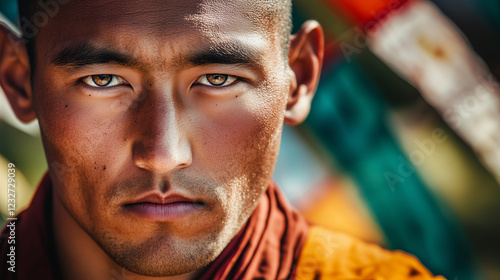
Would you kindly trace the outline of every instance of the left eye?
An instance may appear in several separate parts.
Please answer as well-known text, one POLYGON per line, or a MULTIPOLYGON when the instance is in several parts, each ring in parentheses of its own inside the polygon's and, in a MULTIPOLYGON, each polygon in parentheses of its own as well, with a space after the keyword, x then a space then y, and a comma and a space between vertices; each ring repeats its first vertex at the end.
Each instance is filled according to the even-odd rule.
POLYGON ((196 81, 196 83, 211 86, 225 86, 229 85, 233 83, 237 80, 237 77, 235 76, 223 74, 207 74, 200 76, 196 81))
POLYGON ((88 85, 94 87, 110 87, 122 84, 127 84, 127 83, 124 79, 120 77, 115 75, 105 74, 100 74, 98 75, 93 75, 87 76, 82 78, 82 81, 88 85))

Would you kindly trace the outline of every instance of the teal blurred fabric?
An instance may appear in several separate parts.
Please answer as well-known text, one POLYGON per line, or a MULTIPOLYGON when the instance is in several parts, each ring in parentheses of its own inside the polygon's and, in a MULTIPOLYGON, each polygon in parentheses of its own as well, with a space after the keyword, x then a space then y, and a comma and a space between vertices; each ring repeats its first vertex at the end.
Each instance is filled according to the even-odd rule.
POLYGON ((483 18, 499 35, 500 33, 500 1, 496 0, 467 0, 467 2, 476 7, 483 18))
POLYGON ((402 166, 412 166, 386 125, 386 107, 375 85, 359 66, 341 59, 329 73, 325 73, 313 102, 311 113, 306 123, 339 164, 355 181, 390 244, 392 249, 400 249, 415 255, 434 273, 443 275, 449 279, 474 279, 473 259, 467 240, 451 215, 444 210, 433 197, 416 172, 402 174, 398 169, 402 166), (388 180, 387 173, 402 177, 404 181, 395 183, 388 180))
POLYGON ((18 20, 18 15, 17 2, 14 0, 4 0, 0 1, 0 12, 5 16, 13 23, 17 24, 18 20))

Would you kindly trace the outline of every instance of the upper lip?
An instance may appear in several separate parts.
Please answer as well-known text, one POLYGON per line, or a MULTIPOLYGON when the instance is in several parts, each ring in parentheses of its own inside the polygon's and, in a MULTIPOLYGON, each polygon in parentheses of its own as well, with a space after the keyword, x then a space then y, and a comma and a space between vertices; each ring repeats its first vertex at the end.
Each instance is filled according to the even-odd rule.
POLYGON ((126 204, 130 204, 149 203, 162 204, 177 203, 182 202, 191 203, 198 202, 194 200, 178 194, 161 195, 156 193, 153 194, 150 194, 131 202, 126 204))

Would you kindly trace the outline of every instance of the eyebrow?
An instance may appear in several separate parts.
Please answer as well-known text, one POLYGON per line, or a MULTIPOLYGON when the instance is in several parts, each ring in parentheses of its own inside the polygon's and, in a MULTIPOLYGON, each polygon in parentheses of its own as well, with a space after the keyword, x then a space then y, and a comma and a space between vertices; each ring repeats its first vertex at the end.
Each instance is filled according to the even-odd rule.
POLYGON ((131 67, 136 67, 140 64, 129 55, 124 54, 118 51, 103 47, 97 47, 89 43, 84 43, 62 48, 51 60, 52 64, 58 66, 79 68, 95 64, 116 64, 131 67))
MULTIPOLYGON (((63 48, 55 54, 51 61, 53 65, 64 67, 78 68, 82 68, 86 66, 98 64, 114 64, 134 68, 140 68, 140 63, 130 55, 125 54, 107 47, 98 47, 88 43, 83 43, 75 45, 69 46, 63 48)), ((182 57, 175 66, 182 67, 187 65, 194 66, 201 66, 211 64, 243 64, 257 66, 259 57, 258 52, 254 47, 245 45, 238 42, 232 42, 230 43, 221 43, 202 49, 182 57)))
POLYGON ((187 63, 193 66, 201 66, 211 64, 244 64, 257 65, 259 58, 258 51, 254 47, 245 45, 238 42, 234 42, 230 43, 226 43, 214 45, 208 48, 200 50, 188 55, 184 59, 180 64, 185 64, 187 63))

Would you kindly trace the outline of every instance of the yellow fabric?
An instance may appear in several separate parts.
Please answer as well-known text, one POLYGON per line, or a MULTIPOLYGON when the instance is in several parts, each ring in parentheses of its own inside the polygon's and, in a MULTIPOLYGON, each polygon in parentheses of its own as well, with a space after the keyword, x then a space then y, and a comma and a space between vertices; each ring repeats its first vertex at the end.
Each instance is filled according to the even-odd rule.
POLYGON ((348 280, 352 279, 389 280, 403 279, 422 280, 427 279, 444 280, 442 276, 434 277, 415 257, 400 251, 388 251, 383 249, 377 245, 369 244, 343 234, 333 232, 317 226, 312 226, 297 266, 296 275, 296 280, 324 280, 337 279, 348 280))

